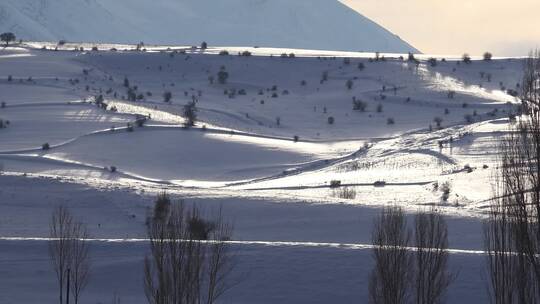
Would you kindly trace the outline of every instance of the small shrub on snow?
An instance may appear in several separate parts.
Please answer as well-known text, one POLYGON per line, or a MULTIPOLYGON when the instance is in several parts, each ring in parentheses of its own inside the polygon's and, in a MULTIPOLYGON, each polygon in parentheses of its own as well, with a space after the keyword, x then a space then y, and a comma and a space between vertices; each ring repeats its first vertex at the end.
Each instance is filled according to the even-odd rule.
POLYGON ((334 190, 333 192, 333 196, 336 197, 343 199, 355 199, 357 193, 355 189, 351 187, 343 187, 338 190, 334 190))
POLYGON ((6 106, 6 101, 5 103, 4 101, 0 103, 0 108, 5 108, 6 106))
POLYGON ((334 117, 330 116, 331 117, 328 117, 327 121, 329 122, 327 123, 331 125, 334 124, 335 121, 334 117))
POLYGON ((185 127, 190 127, 194 126, 197 118, 197 113, 196 102, 194 99, 193 101, 187 104, 183 107, 183 115, 186 120, 185 127))
POLYGON ((435 117, 433 121, 436 123, 437 127, 439 127, 440 129, 441 125, 441 124, 443 120, 441 117, 435 117))
POLYGON ((350 80, 347 80, 346 85, 347 89, 350 90, 352 89, 353 85, 354 84, 352 80, 348 79, 350 80))
POLYGON ((166 102, 171 102, 172 97, 172 93, 170 91, 166 91, 168 92, 163 93, 163 101, 166 102))
POLYGON ((483 59, 486 61, 488 61, 492 60, 492 53, 488 52, 485 52, 483 55, 483 59))
POLYGON ((387 121, 387 125, 394 125, 395 123, 395 122, 394 118, 388 118, 387 121))
POLYGON ((220 71, 219 71, 217 75, 218 77, 218 82, 221 84, 226 84, 229 77, 229 75, 227 71, 226 72, 224 67, 222 67, 220 71))
POLYGON ((383 111, 383 106, 382 104, 378 104, 376 110, 378 113, 384 112, 383 111))
POLYGON ((49 150, 50 148, 50 147, 49 143, 44 143, 42 146, 42 150, 49 150))
POLYGON ((366 112, 365 111, 367 107, 367 103, 364 102, 360 100, 353 100, 353 110, 358 110, 362 112, 366 112))
POLYGON ((321 81, 322 82, 328 81, 328 71, 324 71, 322 74, 321 81))
POLYGON ((441 199, 443 202, 447 202, 450 196, 451 188, 449 182, 444 182, 440 187, 441 193, 442 191, 441 199))
POLYGON ((463 53, 462 59, 464 63, 468 64, 472 63, 472 62, 471 58, 469 54, 465 53, 464 55, 463 53))
POLYGON ((330 188, 339 188, 341 185, 341 181, 339 180, 331 180, 330 183, 330 188))

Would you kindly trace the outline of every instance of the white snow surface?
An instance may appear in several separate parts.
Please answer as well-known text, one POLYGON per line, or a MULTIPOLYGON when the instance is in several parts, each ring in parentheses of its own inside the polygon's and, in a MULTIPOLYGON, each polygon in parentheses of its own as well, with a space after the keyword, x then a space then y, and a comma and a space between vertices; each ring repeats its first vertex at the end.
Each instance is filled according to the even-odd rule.
POLYGON ((337 0, 134 0, 1 0, 0 5, 0 32, 11 31, 24 40, 53 41, 59 40, 118 43, 138 43, 142 41, 150 44, 197 45, 206 40, 210 45, 270 46, 275 47, 333 50, 397 52, 419 52, 395 35, 343 4, 337 0))
POLYGON ((270 48, 212 47, 207 50, 161 46, 148 47, 147 52, 135 51, 135 45, 95 45, 100 51, 88 51, 94 44, 68 44, 54 51, 55 43, 32 43, 0 50, 0 108, 0 119, 11 123, 0 131, 0 303, 55 303, 56 295, 53 273, 46 255, 49 216, 55 205, 64 204, 90 228, 93 266, 91 281, 82 298, 89 303, 108 303, 116 292, 124 303, 145 303, 142 285, 142 260, 148 249, 145 239, 145 220, 156 194, 165 190, 174 197, 200 206, 211 215, 221 207, 225 218, 234 223, 233 245, 238 264, 232 276, 240 282, 219 303, 337 303, 366 302, 368 274, 373 264, 370 252, 372 222, 383 206, 398 205, 406 210, 410 223, 416 211, 433 207, 444 213, 448 222, 451 270, 459 275, 448 291, 448 303, 487 303, 482 234, 482 225, 491 195, 492 178, 497 169, 497 143, 508 132, 509 116, 519 102, 506 89, 519 90, 523 59, 506 58, 462 64, 457 57, 439 58, 437 67, 430 66, 426 56, 419 56, 419 65, 399 58, 400 54, 380 54, 386 58, 375 62, 373 53, 332 52, 270 48), (194 128, 185 129, 182 108, 194 95, 197 99, 198 119, 194 128), (135 102, 125 100, 124 76, 143 98, 135 102), (125 126, 139 115, 151 116, 144 126, 128 132, 125 126), (208 81, 223 67, 230 74, 226 85, 208 81), (100 109, 92 102, 97 94, 103 94, 109 110, 100 109), (439 185, 450 183, 450 198, 444 203, 439 185), (353 110, 353 97, 366 103, 366 111, 353 110), (355 198, 339 197, 343 187, 356 190, 355 198), (173 102, 164 103, 162 93, 170 90, 173 102), (330 181, 339 180, 344 186, 333 190, 330 181), (296 58, 280 58, 280 53, 297 53, 296 58), (223 93, 244 90, 232 98, 223 93), (247 49, 253 56, 236 56, 247 49), (230 56, 216 55, 223 50, 229 50, 230 56), (328 81, 320 82, 324 72, 328 73, 328 81), (354 81, 350 91, 346 86, 346 80, 354 81), (434 117, 443 119, 438 129, 434 117), (448 91, 455 91, 455 98, 448 98, 448 91), (50 149, 42 150, 43 143, 49 143, 50 149), (387 184, 375 187, 377 181, 387 184))

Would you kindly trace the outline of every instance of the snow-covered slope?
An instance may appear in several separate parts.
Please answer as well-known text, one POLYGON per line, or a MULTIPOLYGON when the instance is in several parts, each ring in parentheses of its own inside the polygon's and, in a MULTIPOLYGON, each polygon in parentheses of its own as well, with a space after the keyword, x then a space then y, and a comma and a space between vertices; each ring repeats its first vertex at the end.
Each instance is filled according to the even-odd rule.
POLYGON ((364 51, 399 52, 418 52, 414 48, 390 32, 336 0, 134 0, 1 0, 0 5, 0 32, 12 31, 25 40, 56 41, 63 39, 74 41, 129 43, 174 44, 193 45, 205 40, 212 45, 227 46, 265 46, 295 48, 364 51))

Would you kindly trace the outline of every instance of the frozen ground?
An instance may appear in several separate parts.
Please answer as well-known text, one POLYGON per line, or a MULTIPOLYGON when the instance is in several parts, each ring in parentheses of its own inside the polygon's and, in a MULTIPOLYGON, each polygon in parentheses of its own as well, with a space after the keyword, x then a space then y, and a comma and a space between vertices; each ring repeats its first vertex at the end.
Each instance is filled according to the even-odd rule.
POLYGON ((234 239, 240 265, 234 275, 242 280, 226 297, 223 303, 327 303, 331 301, 343 303, 366 298, 368 273, 372 264, 369 246, 372 220, 384 205, 400 205, 410 214, 432 204, 448 216, 452 267, 460 276, 450 289, 449 302, 479 303, 487 298, 483 276, 482 221, 491 193, 491 179, 497 166, 496 142, 505 133, 517 100, 506 93, 508 89, 519 90, 522 59, 504 58, 465 64, 450 56, 433 68, 422 55, 419 65, 400 59, 398 54, 384 54, 386 61, 369 61, 375 54, 249 48, 253 56, 241 57, 235 54, 248 48, 229 48, 230 56, 217 55, 223 48, 211 48, 205 51, 181 48, 149 47, 146 53, 134 51, 132 46, 115 44, 116 52, 104 50, 114 46, 98 45, 101 51, 81 52, 68 44, 57 51, 41 50, 42 43, 34 43, 21 47, 0 50, 0 103, 0 119, 9 120, 9 126, 0 130, 0 234, 4 237, 0 242, 0 303, 53 302, 53 274, 47 263, 45 246, 50 212, 55 205, 65 204, 89 225, 95 244, 95 272, 86 296, 91 303, 108 302, 116 292, 129 303, 143 303, 141 281, 145 217, 156 193, 165 191, 214 213, 222 205, 226 217, 235 223, 234 239), (194 129, 183 128, 182 107, 196 96, 199 118, 194 129), (144 98, 135 102, 125 101, 124 77, 144 98), (144 127, 125 128, 140 115, 150 115, 144 127), (110 110, 101 109, 92 102, 97 94, 103 94, 110 110), (451 189, 449 201, 443 203, 439 186, 447 182, 451 189), (230 74, 226 84, 218 84, 216 74, 222 67, 230 74), (356 190, 356 198, 339 198, 343 187, 356 190), (366 105, 365 111, 353 110, 353 97, 366 105), (164 103, 162 94, 170 90, 173 102, 164 103), (341 180, 342 188, 330 188, 331 180, 341 180), (21 284, 37 292, 16 292, 21 284), (296 58, 280 58, 283 52, 297 54, 296 58), (353 82, 351 90, 346 87, 347 79, 353 82), (441 117, 440 129, 433 120, 441 117), (326 72, 329 80, 320 82, 326 72), (386 182, 375 188, 374 182, 386 182), (41 149, 46 142, 51 149, 41 149))

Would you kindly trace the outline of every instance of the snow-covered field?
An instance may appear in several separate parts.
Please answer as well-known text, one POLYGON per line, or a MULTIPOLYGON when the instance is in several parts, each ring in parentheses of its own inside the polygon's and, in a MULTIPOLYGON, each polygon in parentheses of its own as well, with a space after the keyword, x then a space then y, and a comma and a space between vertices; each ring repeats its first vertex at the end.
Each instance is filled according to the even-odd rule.
POLYGON ((127 303, 145 303, 142 287, 142 259, 146 251, 145 218, 157 192, 165 191, 214 213, 221 205, 226 218, 234 222, 234 246, 239 264, 233 276, 240 281, 224 298, 224 303, 341 303, 360 302, 367 297, 367 277, 372 264, 369 247, 373 217, 386 205, 400 205, 410 214, 432 204, 448 216, 452 267, 460 275, 449 291, 449 302, 479 303, 487 300, 482 253, 482 222, 490 196, 492 177, 497 165, 496 142, 506 131, 517 102, 506 90, 518 90, 523 59, 503 58, 465 64, 456 57, 439 58, 437 66, 429 66, 427 56, 421 56, 419 66, 398 54, 384 54, 385 60, 371 60, 375 54, 251 48, 212 48, 206 50, 147 46, 147 52, 133 51, 134 46, 98 46, 100 51, 73 51, 74 45, 65 45, 57 51, 40 49, 53 44, 30 43, 25 46, 0 50, 0 113, 0 119, 10 123, 0 130, 0 303, 55 302, 54 277, 47 260, 45 241, 50 213, 55 205, 65 204, 88 225, 95 240, 92 253, 95 265, 89 288, 83 297, 91 303, 108 303, 115 292, 127 303), (194 95, 197 100, 198 119, 194 128, 183 128, 182 108, 194 95), (126 101, 125 77, 142 97, 139 101, 126 101), (144 126, 126 130, 141 115, 151 116, 144 126), (92 102, 101 93, 110 109, 102 109, 92 102), (355 190, 355 198, 339 198, 342 187, 355 190), (439 185, 450 185, 450 198, 444 203, 439 185), (222 69, 230 73, 226 84, 219 84, 217 74, 222 69), (353 100, 361 100, 365 110, 353 110, 353 100), (163 102, 163 92, 172 92, 171 103, 163 102), (331 180, 342 181, 340 189, 330 188, 331 180), (295 58, 281 58, 282 53, 296 53, 295 58), (253 56, 236 56, 247 49, 253 56), (231 55, 217 55, 227 49, 231 55))

